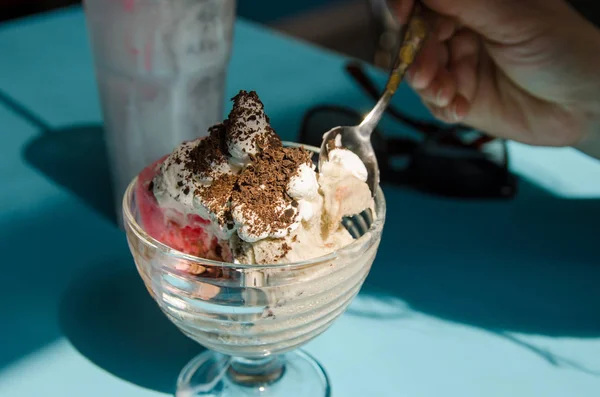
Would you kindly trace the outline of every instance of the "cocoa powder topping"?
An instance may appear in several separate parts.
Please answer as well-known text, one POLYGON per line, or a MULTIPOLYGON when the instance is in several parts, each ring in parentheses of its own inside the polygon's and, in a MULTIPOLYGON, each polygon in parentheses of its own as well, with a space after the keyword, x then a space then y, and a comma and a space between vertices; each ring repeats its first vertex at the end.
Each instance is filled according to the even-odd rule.
POLYGON ((209 128, 209 136, 199 142, 199 144, 189 151, 185 164, 185 168, 192 173, 205 178, 213 176, 215 166, 228 162, 227 155, 224 142, 226 130, 224 124, 219 124, 209 128))

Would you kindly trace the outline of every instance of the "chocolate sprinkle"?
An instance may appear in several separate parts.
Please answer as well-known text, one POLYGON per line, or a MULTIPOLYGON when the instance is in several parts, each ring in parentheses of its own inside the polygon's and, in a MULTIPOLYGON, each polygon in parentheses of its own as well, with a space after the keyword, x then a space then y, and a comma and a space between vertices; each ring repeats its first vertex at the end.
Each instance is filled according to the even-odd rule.
POLYGON ((208 186, 204 188, 199 192, 196 193, 201 196, 205 204, 212 213, 217 214, 217 221, 222 225, 227 225, 227 228, 231 230, 233 227, 233 219, 230 208, 231 196, 237 182, 238 176, 233 174, 224 174, 217 178, 208 186))
POLYGON ((291 250, 292 249, 290 245, 286 243, 283 243, 281 246, 282 251, 281 256, 281 258, 285 257, 291 250))
MULTIPOLYGON (((264 106, 255 91, 248 92, 243 90, 231 99, 234 103, 228 119, 224 123, 226 130, 226 141, 232 141, 243 142, 249 140, 252 145, 257 148, 259 152, 271 148, 282 148, 282 141, 272 128, 268 125, 269 121, 268 117, 264 114, 264 106), (252 128, 252 123, 258 127, 260 118, 264 118, 267 124, 266 131, 259 133, 258 128, 252 128), (251 106, 245 106, 249 103, 258 105, 258 109, 251 106)), ((245 153, 245 148, 241 150, 245 153)))
POLYGON ((199 144, 187 153, 188 157, 185 168, 192 173, 200 175, 202 177, 212 177, 214 173, 214 166, 228 162, 226 155, 227 151, 224 143, 226 130, 224 124, 217 124, 209 129, 209 136, 201 140, 199 144))
POLYGON ((245 218, 256 220, 248 229, 251 234, 258 235, 273 229, 281 230, 287 228, 294 223, 297 210, 293 205, 294 200, 287 194, 287 189, 290 179, 296 175, 301 164, 311 164, 311 157, 309 152, 301 148, 285 148, 281 147, 268 149, 255 156, 251 156, 252 164, 248 166, 239 174, 237 183, 231 197, 234 205, 241 208, 245 218))

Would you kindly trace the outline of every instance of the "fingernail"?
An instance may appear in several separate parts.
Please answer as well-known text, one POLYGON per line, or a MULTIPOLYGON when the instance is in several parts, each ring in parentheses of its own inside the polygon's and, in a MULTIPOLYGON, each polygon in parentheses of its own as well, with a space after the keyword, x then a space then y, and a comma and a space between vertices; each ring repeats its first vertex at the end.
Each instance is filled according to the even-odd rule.
POLYGON ((414 72, 410 72, 409 82, 414 89, 424 89, 425 87, 420 80, 420 75, 418 71, 412 71, 414 72))
POLYGON ((453 122, 459 122, 461 119, 458 114, 456 105, 450 108, 450 117, 453 122))
POLYGON ((419 92, 419 94, 424 101, 429 104, 433 106, 438 107, 436 99, 430 96, 425 93, 419 92))
POLYGON ((444 107, 448 105, 449 104, 449 100, 443 94, 443 89, 440 89, 437 93, 435 100, 436 104, 440 107, 444 107))

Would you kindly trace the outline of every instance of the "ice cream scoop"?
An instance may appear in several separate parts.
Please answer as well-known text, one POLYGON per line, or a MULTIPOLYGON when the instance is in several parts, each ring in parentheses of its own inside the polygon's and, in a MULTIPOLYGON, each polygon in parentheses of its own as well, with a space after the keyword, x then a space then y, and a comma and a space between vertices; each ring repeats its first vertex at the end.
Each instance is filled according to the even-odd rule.
POLYGON ((227 119, 211 128, 208 137, 182 143, 169 155, 150 167, 140 175, 140 196, 144 198, 142 212, 151 227, 147 227, 153 237, 189 254, 244 264, 270 264, 306 260, 330 253, 350 243, 354 239, 342 223, 342 219, 373 208, 373 200, 366 182, 368 174, 366 167, 354 153, 344 148, 333 150, 318 172, 312 160, 312 152, 299 145, 284 145, 272 127, 256 92, 241 91, 233 99, 233 107, 227 119))

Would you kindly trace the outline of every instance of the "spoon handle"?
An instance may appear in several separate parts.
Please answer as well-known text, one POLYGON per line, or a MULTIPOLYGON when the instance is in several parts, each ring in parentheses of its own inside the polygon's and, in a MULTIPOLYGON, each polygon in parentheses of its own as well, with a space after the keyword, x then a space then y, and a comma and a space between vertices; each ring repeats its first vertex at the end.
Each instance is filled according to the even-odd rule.
POLYGON ((376 105, 363 121, 360 125, 361 136, 369 138, 374 129, 381 119, 391 99, 397 90, 405 75, 407 70, 411 66, 422 47, 428 35, 428 27, 423 15, 423 7, 420 1, 416 0, 405 31, 404 37, 398 52, 397 58, 386 85, 384 93, 376 105))

